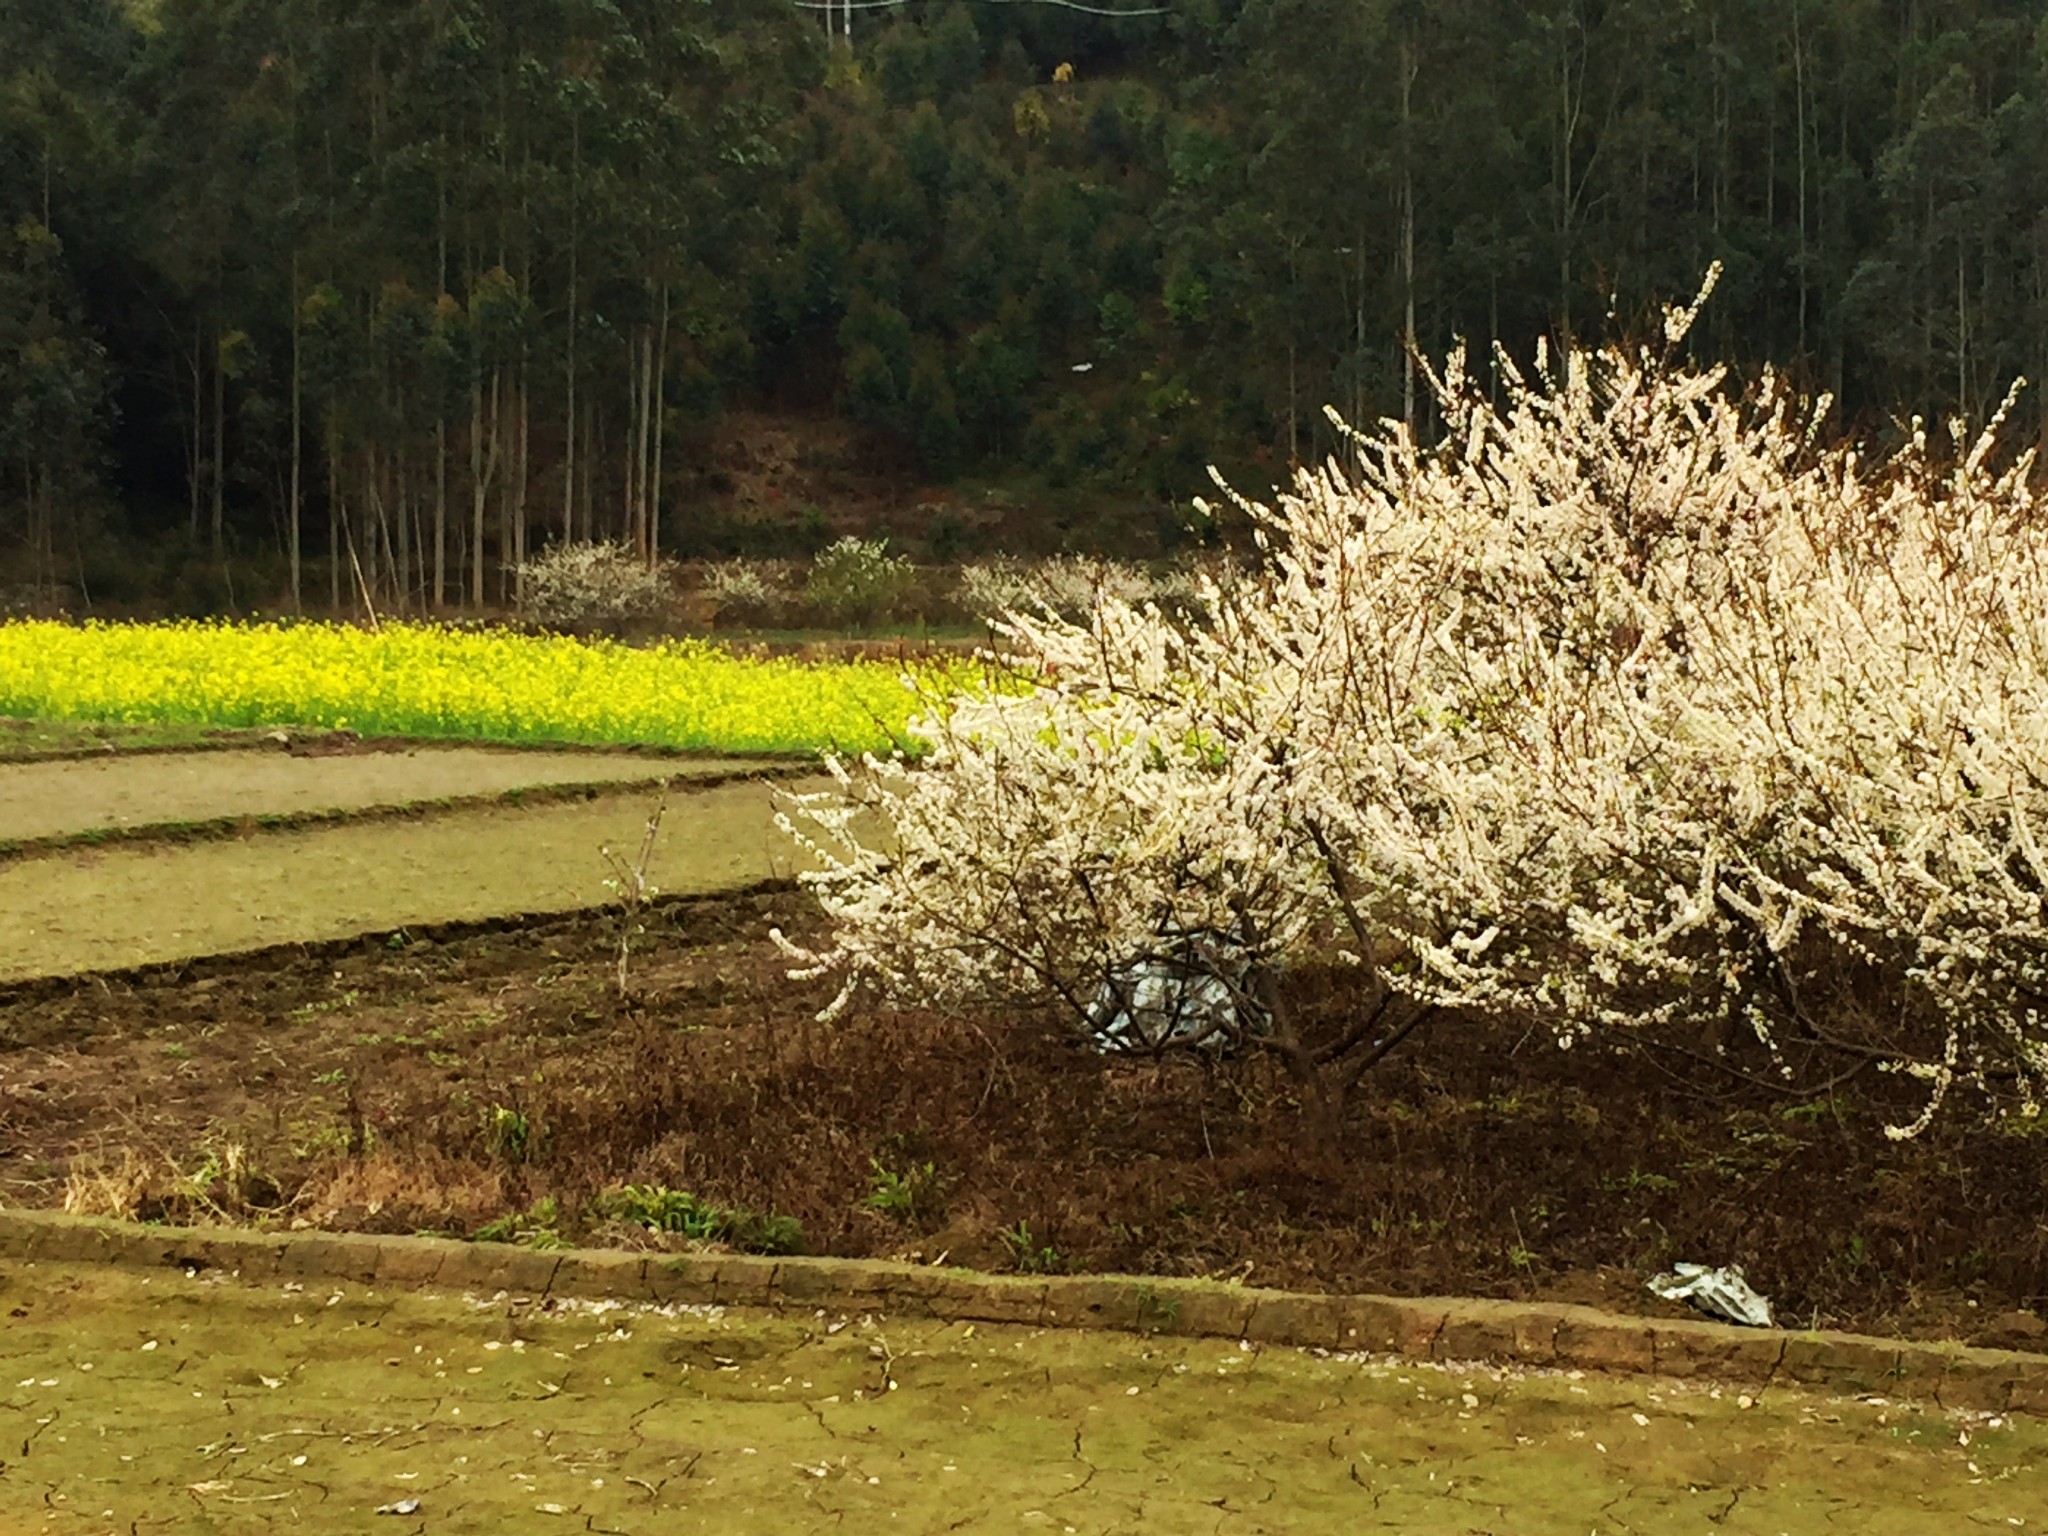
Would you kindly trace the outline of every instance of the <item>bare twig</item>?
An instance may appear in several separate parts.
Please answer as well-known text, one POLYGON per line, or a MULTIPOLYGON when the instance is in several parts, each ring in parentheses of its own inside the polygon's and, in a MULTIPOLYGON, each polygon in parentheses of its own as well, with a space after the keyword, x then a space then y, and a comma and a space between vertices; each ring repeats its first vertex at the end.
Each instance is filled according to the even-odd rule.
POLYGON ((630 861, 607 845, 599 850, 613 873, 605 883, 619 905, 621 918, 616 965, 616 984, 621 1000, 628 994, 628 964, 632 940, 645 931, 642 915, 645 908, 660 892, 648 879, 650 865, 667 805, 665 796, 656 800, 645 824, 637 853, 630 861))

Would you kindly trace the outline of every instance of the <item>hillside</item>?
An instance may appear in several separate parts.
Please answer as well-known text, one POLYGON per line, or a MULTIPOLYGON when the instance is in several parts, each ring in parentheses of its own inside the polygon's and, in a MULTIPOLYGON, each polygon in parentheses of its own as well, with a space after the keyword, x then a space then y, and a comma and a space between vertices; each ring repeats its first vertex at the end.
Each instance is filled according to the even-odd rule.
POLYGON ((1643 0, 1175 0, 1110 16, 1047 1, 934 0, 854 10, 851 43, 829 40, 821 13, 779 0, 159 0, 0 8, 0 602, 79 608, 88 600, 199 609, 331 603, 354 565, 388 608, 501 604, 518 559, 558 537, 621 537, 651 554, 802 553, 823 528, 880 528, 920 555, 1093 544, 1141 554, 1182 540, 1211 463, 1255 491, 1337 446, 1322 408, 1431 426, 1427 386, 1409 359, 1493 335, 1527 368, 1538 340, 1641 323, 1718 261, 1727 269, 1698 345, 1748 371, 1773 363, 1836 395, 1843 428, 1881 433, 1910 414, 1987 413, 2018 374, 2048 375, 2048 31, 2020 0, 1705 0, 1682 8, 1643 0))

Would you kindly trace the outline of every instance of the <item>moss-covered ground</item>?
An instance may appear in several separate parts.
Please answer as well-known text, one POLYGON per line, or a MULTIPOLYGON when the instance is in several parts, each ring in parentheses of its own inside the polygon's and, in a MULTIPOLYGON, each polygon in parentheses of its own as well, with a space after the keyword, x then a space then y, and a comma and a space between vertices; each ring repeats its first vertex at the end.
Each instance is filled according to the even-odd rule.
POLYGON ((0 762, 0 845, 155 829, 170 831, 259 818, 330 816, 575 786, 616 787, 659 781, 738 776, 776 766, 760 759, 664 758, 599 753, 494 750, 458 746, 329 755, 297 755, 280 750, 119 755, 83 761, 0 762))
POLYGON ((1697 1384, 1423 1368, 1201 1341, 803 1315, 637 1310, 335 1288, 247 1287, 232 1279, 18 1264, 0 1271, 0 1528, 12 1532, 874 1532, 996 1531, 1202 1533, 1399 1531, 1415 1536, 1856 1532, 1860 1536, 2033 1528, 2048 1521, 2048 1426, 1769 1391, 1756 1400, 1697 1384))
MULTIPOLYGON (((287 943, 312 943, 415 925, 604 906, 610 899, 605 847, 634 859, 656 794, 650 790, 569 803, 469 805, 421 820, 344 822, 226 841, 130 842, 104 848, 62 848, 0 864, 0 922, 10 937, 0 956, 0 981, 149 964, 287 943)), ((772 791, 765 783, 741 781, 698 790, 676 782, 649 868, 652 881, 664 893, 726 891, 789 875, 795 850, 774 828, 772 791)))

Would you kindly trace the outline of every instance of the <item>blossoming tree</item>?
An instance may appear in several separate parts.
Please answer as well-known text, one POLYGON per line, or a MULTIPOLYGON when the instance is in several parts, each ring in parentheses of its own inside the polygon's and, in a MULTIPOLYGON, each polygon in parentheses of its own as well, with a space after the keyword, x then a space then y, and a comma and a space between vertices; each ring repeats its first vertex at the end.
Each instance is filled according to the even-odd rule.
POLYGON ((1356 467, 1308 472, 1271 508, 1232 497, 1257 531, 1259 569, 1196 594, 1203 622, 1104 595, 1085 623, 1018 611, 1001 624, 1020 686, 924 701, 919 760, 839 765, 840 793, 792 797, 783 822, 820 860, 809 881, 833 922, 824 944, 789 948, 803 970, 841 980, 835 1011, 863 993, 929 1004, 1052 1003, 1096 1036, 1145 1015, 1147 977, 1200 978, 1208 1002, 1159 1027, 1116 1032, 1121 1048, 1213 1044, 1277 1054, 1326 1133, 1374 1063, 1446 1010, 1546 1031, 1562 1045, 1654 1041, 1794 1089, 1875 1064, 1929 1079, 1928 1115, 1960 1074, 2029 1111, 2048 1057, 2037 1012, 2044 962, 2042 814, 2048 807, 2048 541, 2027 488, 2030 458, 1997 470, 1988 433, 1938 474, 1922 438, 1877 470, 1817 436, 1828 402, 1801 404, 1768 377, 1746 394, 1678 359, 1699 303, 1667 314, 1660 346, 1576 351, 1526 378, 1503 356, 1504 401, 1492 406, 1455 355, 1432 379, 1445 432, 1426 447, 1395 422, 1354 438, 1356 467))

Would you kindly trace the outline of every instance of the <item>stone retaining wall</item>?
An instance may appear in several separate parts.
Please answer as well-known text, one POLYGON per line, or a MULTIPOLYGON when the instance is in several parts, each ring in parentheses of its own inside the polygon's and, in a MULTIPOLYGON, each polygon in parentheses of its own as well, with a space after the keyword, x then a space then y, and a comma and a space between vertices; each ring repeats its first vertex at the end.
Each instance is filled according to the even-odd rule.
POLYGON ((1195 1280, 1101 1276, 1006 1276, 862 1260, 534 1249, 429 1238, 150 1227, 33 1211, 0 1211, 0 1260, 103 1263, 232 1273, 249 1282, 322 1281, 635 1301, 881 1313, 1046 1327, 1103 1328, 1452 1361, 1709 1378, 1758 1391, 1777 1382, 1843 1395, 1876 1395, 1981 1411, 2048 1414, 2048 1355, 1822 1332, 1760 1330, 1700 1321, 1622 1317, 1582 1306, 1464 1299, 1299 1294, 1195 1280))

